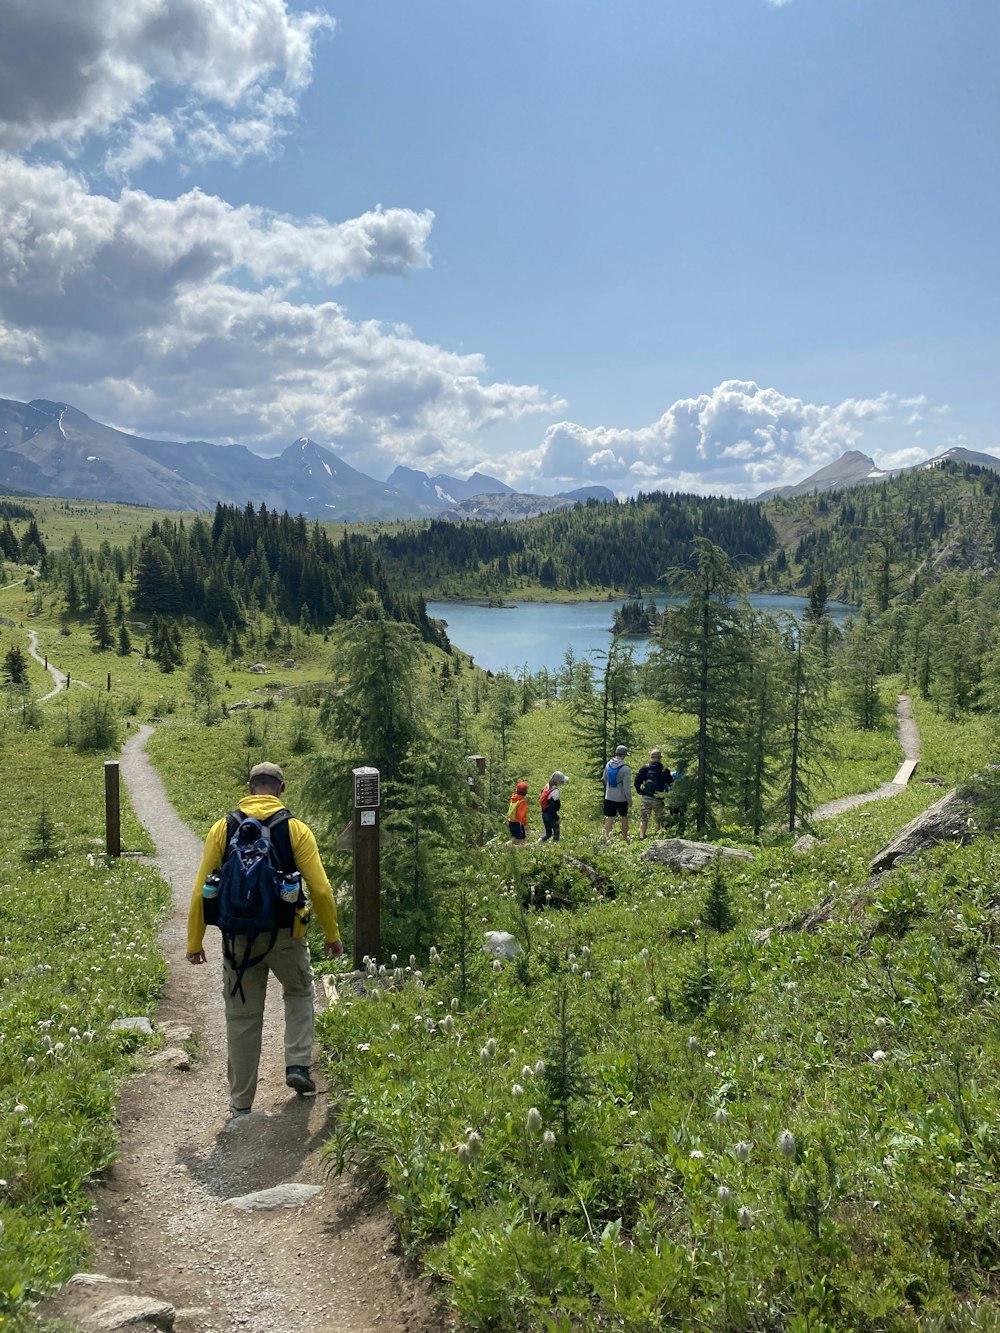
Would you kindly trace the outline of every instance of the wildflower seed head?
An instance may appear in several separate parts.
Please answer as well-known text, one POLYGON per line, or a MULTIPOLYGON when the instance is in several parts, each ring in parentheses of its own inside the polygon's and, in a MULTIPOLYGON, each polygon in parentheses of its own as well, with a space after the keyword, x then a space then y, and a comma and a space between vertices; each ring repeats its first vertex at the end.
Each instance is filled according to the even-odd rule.
POLYGON ((551 1150, 555 1147, 556 1141, 556 1134, 551 1128, 544 1132, 542 1139, 543 1146, 547 1150, 551 1150))
POLYGON ((695 1149, 688 1154, 691 1160, 704 1160, 704 1154, 701 1150, 695 1149))
POLYGON ((746 1163, 750 1158, 752 1147, 752 1143, 741 1139, 735 1146, 735 1154, 738 1160, 742 1163, 746 1163))
POLYGON ((795 1155, 796 1145, 794 1137, 790 1131, 786 1129, 781 1131, 778 1138, 778 1147, 783 1156, 790 1158, 795 1155))
POLYGON ((697 1037, 692 1035, 687 1038, 687 1047, 688 1051, 694 1053, 699 1049, 699 1042, 697 1037))
POLYGON ((453 1013, 458 1012, 459 1008, 459 1001, 457 997, 453 997, 450 1002, 450 1008, 453 1013))
POLYGON ((875 1062, 881 1062, 887 1059, 887 1052, 882 1049, 878 1049, 873 1052, 871 1059, 875 1062))
POLYGON ((724 1185, 720 1185, 717 1190, 717 1196, 720 1203, 724 1206, 728 1205, 731 1201, 732 1197, 730 1189, 724 1185))
POLYGON ((446 1013, 443 1018, 440 1025, 445 1032, 450 1035, 454 1029, 454 1021, 451 1013, 446 1013))
POLYGON ((486 1050, 491 1059, 496 1054, 497 1046, 496 1040, 490 1036, 486 1043, 486 1050))
POLYGON ((534 1071, 532 1067, 528 1065, 522 1067, 521 1076, 523 1080, 530 1080, 534 1075, 534 1071))
POLYGON ((528 1130, 533 1134, 539 1133, 542 1128, 542 1119, 540 1111, 537 1107, 531 1107, 528 1112, 526 1121, 528 1130))
POLYGON ((483 1147, 483 1140, 477 1131, 473 1130, 468 1134, 466 1145, 471 1159, 476 1159, 481 1155, 483 1147))
POLYGON ((511 1090, 514 1097, 518 1098, 524 1095, 524 1089, 522 1085, 518 1083, 514 1083, 511 1090))
POLYGON ((459 1162, 464 1166, 470 1165, 471 1155, 467 1142, 464 1142, 458 1146, 457 1153, 459 1162))
POLYGON ((737 1214, 739 1225, 742 1229, 748 1229, 752 1226, 754 1218, 752 1210, 745 1205, 740 1207, 737 1214))
POLYGON ((534 1070, 535 1075, 541 1077, 545 1071, 545 1064, 544 1060, 540 1059, 535 1063, 534 1070))
POLYGON ((729 1111, 724 1107, 720 1107, 715 1110, 714 1117, 715 1123, 720 1126, 724 1125, 729 1120, 729 1111))

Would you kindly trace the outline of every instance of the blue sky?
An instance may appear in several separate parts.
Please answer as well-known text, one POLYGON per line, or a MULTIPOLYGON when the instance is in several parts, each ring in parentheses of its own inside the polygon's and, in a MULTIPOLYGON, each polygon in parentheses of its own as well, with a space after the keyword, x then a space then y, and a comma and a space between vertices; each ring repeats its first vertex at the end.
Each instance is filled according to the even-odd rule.
POLYGON ((271 453, 306 433, 377 477, 399 464, 463 475, 477 467, 523 489, 546 492, 596 482, 623 494, 658 486, 745 495, 804 477, 854 447, 884 465, 913 463, 954 445, 1000 453, 998 410, 1000 7, 990 0, 624 0, 521 0, 501 5, 465 0, 329 0, 329 7, 276 0, 4 0, 0 31, 0 395, 66 399, 97 418, 153 436, 242 442, 271 453))

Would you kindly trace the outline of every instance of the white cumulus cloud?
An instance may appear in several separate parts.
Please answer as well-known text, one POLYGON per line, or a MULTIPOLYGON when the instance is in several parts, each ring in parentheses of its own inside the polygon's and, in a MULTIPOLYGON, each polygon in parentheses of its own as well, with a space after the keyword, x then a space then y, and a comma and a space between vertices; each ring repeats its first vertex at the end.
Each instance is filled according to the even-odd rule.
MULTIPOLYGON (((901 400, 888 392, 866 399, 851 398, 835 404, 814 404, 744 380, 726 380, 709 393, 676 401, 653 423, 639 428, 589 427, 566 421, 549 426, 538 449, 525 453, 516 483, 539 490, 562 489, 572 483, 602 483, 621 493, 655 489, 686 490, 716 494, 753 495, 768 487, 794 483, 838 458, 843 452, 863 446, 866 431, 887 424, 905 428, 918 400, 901 400)), ((926 450, 910 448, 907 455, 928 457, 926 450)))
POLYGON ((324 12, 291 12, 284 0, 73 0, 5 0, 0 9, 0 148, 13 151, 44 143, 78 144, 90 135, 113 135, 108 164, 122 171, 183 147, 190 157, 224 156, 236 159, 273 148, 311 77, 315 39, 334 24, 324 12), (164 109, 151 107, 160 98, 164 109))
POLYGON ((370 470, 394 465, 414 450, 439 467, 472 456, 465 441, 482 427, 565 406, 535 386, 490 382, 483 356, 454 354, 372 321, 356 322, 334 301, 303 301, 295 290, 305 277, 328 286, 373 274, 399 274, 427 265, 432 214, 404 209, 377 209, 342 223, 286 218, 263 209, 233 205, 195 189, 170 201, 125 188, 115 198, 93 193, 82 178, 62 166, 33 166, 11 157, 0 159, 0 362, 18 370, 17 382, 39 396, 53 396, 53 367, 58 367, 59 396, 77 401, 87 411, 152 432, 237 439, 253 445, 313 434, 370 470))

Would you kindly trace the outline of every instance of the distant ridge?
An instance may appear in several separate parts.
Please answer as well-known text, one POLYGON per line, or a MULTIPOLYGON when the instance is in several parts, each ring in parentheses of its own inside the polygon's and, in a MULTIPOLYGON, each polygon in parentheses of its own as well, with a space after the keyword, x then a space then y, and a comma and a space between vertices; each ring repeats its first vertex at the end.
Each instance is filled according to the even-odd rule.
POLYGON ((912 471, 932 469, 946 462, 975 465, 1000 472, 1000 457, 959 447, 953 447, 941 454, 911 467, 887 470, 878 468, 870 457, 857 450, 848 451, 838 459, 796 484, 762 491, 756 498, 760 502, 783 496, 807 495, 852 487, 860 484, 873 483, 912 471))
MULTIPOLYGON (((243 506, 249 502, 313 519, 352 521, 390 520, 435 517, 485 495, 495 502, 515 493, 506 483, 477 472, 465 480, 443 474, 432 478, 417 470, 398 467, 387 481, 379 481, 351 466, 328 447, 303 435, 276 457, 262 457, 241 444, 217 445, 201 441, 183 442, 143 438, 95 421, 68 403, 40 399, 27 403, 0 398, 0 492, 115 501, 165 509, 211 512, 218 502, 243 506)), ((577 500, 530 497, 536 513, 577 500)))

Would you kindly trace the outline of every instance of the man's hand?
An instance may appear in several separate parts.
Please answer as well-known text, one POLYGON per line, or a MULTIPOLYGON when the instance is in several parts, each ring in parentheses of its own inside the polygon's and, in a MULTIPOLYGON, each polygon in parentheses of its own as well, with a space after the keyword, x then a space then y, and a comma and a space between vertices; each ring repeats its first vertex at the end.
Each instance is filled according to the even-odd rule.
POLYGON ((195 965, 207 963, 207 958, 203 948, 195 952, 188 952, 185 957, 189 963, 195 965))
POLYGON ((324 954, 325 958, 330 959, 341 957, 344 953, 344 945, 340 939, 335 941, 326 941, 324 945, 324 954))

